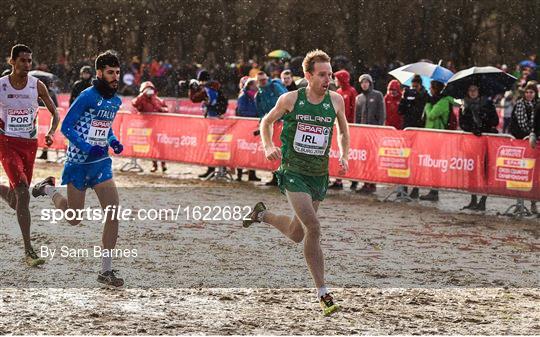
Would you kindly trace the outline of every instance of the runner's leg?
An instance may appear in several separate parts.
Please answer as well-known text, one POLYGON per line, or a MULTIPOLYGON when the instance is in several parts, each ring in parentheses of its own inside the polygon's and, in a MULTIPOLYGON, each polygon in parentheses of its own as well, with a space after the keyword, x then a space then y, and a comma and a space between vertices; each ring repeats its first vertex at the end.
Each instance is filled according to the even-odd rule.
POLYGON ((314 281, 317 289, 321 288, 324 284, 324 260, 322 250, 320 244, 320 240, 321 232, 320 225, 312 199, 309 194, 301 192, 291 192, 287 191, 286 193, 290 203, 296 215, 303 225, 304 227, 304 253, 305 259, 314 281))
MULTIPOLYGON (((265 211, 263 217, 263 222, 267 223, 271 225, 277 229, 286 236, 293 241, 299 243, 304 239, 304 230, 301 222, 299 218, 295 215, 291 218, 290 216, 282 215, 275 214, 269 211, 265 211)), ((318 209, 319 201, 313 201, 313 206, 316 212, 318 209)))
POLYGON ((5 200, 10 207, 14 210, 16 209, 16 199, 14 191, 8 186, 0 185, 0 197, 5 200))
POLYGON ((31 249, 30 231, 31 221, 31 217, 29 207, 30 196, 27 184, 22 183, 14 188, 14 193, 16 201, 16 206, 15 208, 19 225, 22 233, 24 244, 25 249, 31 249))
MULTIPOLYGON (((67 188, 67 198, 63 196, 58 192, 54 193, 52 197, 53 202, 56 208, 65 211, 69 209, 75 210, 76 212, 84 208, 86 191, 84 190, 82 191, 76 188, 72 183, 68 183, 67 188)), ((69 224, 74 225, 78 225, 82 220, 76 218, 72 220, 66 220, 69 224)))
MULTIPOLYGON (((94 186, 94 189, 99 200, 101 207, 105 210, 109 206, 116 206, 116 210, 118 210, 119 201, 118 192, 114 180, 110 179, 94 186)), ((112 218, 111 210, 106 214, 107 216, 102 237, 102 244, 104 249, 115 249, 118 233, 118 222, 117 217, 112 218)))

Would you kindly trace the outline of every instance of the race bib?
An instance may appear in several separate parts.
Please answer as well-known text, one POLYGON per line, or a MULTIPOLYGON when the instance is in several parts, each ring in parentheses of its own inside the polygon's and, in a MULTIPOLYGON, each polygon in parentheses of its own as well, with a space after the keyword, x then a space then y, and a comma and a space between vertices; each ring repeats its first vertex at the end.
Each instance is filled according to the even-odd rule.
POLYGON ((329 142, 330 128, 322 126, 307 124, 298 122, 293 147, 296 152, 311 155, 323 156, 325 153, 329 142))
POLYGON ((92 120, 87 139, 88 143, 92 145, 105 146, 107 145, 107 139, 110 128, 112 124, 112 121, 92 120))
POLYGON ((33 131, 34 126, 33 113, 32 109, 7 109, 7 132, 29 132, 33 131))

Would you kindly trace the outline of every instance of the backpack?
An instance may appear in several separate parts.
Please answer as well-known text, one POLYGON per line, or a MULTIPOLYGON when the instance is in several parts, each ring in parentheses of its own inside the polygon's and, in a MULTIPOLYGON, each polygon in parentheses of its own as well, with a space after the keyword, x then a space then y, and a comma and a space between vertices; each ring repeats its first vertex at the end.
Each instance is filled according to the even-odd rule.
POLYGON ((228 98, 226 97, 221 89, 221 84, 216 81, 212 81, 208 83, 208 86, 217 92, 216 102, 213 106, 217 114, 221 116, 227 112, 228 104, 228 98))
POLYGON ((219 115, 223 115, 227 112, 228 104, 228 99, 223 93, 220 88, 219 90, 218 88, 218 94, 216 102, 216 110, 218 114, 219 115))

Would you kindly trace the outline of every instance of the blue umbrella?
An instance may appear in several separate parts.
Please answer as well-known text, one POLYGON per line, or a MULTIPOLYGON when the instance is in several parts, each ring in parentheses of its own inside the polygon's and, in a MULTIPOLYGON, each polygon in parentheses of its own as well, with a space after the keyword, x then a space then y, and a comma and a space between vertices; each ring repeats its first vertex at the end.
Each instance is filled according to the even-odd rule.
POLYGON ((430 81, 435 80, 445 83, 450 79, 453 74, 451 71, 441 66, 426 62, 418 62, 412 64, 406 65, 393 70, 388 73, 396 78, 402 85, 410 86, 413 78, 415 74, 421 75, 422 80, 422 84, 429 93, 430 81))
POLYGON ((410 64, 403 67, 397 68, 403 71, 414 73, 419 75, 428 77, 432 80, 438 81, 443 83, 447 83, 450 78, 452 77, 453 73, 448 69, 436 64, 425 62, 415 62, 417 63, 410 64))
POLYGON ((527 67, 535 69, 537 68, 537 64, 534 62, 530 60, 524 60, 519 63, 519 65, 522 67, 527 67))

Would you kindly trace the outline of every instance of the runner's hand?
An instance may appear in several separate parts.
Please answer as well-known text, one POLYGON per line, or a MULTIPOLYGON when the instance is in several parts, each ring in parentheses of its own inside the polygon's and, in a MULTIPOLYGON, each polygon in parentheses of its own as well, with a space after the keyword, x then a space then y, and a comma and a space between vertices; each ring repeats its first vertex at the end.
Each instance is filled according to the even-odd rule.
POLYGON ((51 134, 47 134, 45 137, 45 142, 47 146, 51 146, 54 142, 54 136, 51 134))
POLYGON ((342 158, 339 159, 340 170, 338 171, 339 175, 345 175, 348 171, 349 169, 348 160, 342 157, 342 158))
POLYGON ((268 160, 279 160, 282 158, 281 149, 278 147, 272 146, 268 148, 265 148, 265 155, 268 160))
POLYGON ((119 141, 115 139, 116 140, 111 141, 110 145, 113 150, 115 154, 119 154, 123 151, 124 147, 123 146, 119 141))

